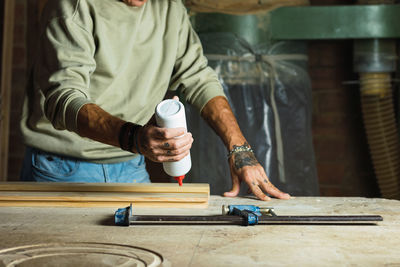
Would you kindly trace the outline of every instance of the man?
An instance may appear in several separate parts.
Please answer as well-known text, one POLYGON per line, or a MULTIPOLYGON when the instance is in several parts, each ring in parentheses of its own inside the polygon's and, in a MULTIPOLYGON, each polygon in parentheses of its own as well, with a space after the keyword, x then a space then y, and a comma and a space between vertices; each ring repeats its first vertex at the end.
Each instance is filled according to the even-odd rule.
POLYGON ((223 195, 232 197, 238 194, 241 180, 246 182, 257 197, 263 200, 270 199, 264 192, 278 198, 289 199, 289 195, 281 192, 270 183, 264 170, 258 162, 240 130, 215 74, 207 65, 207 61, 203 55, 199 39, 192 29, 185 9, 180 0, 125 0, 125 4, 117 0, 50 0, 43 11, 39 50, 34 69, 33 85, 25 102, 21 126, 28 149, 22 173, 22 180, 32 178, 37 181, 98 182, 150 182, 144 163, 144 157, 156 162, 177 161, 188 155, 193 140, 192 135, 181 129, 164 129, 156 127, 151 119, 156 105, 163 99, 167 91, 179 91, 186 102, 195 106, 203 117, 223 140, 228 150, 233 184, 232 190, 223 195))

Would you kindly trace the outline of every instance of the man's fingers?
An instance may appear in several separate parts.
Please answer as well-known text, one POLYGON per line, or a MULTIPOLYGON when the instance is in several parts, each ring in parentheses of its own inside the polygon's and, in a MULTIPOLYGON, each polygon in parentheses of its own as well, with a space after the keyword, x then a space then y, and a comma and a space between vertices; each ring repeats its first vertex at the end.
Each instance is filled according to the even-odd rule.
POLYGON ((167 129, 158 127, 151 125, 145 125, 138 133, 138 138, 140 150, 145 156, 153 161, 158 162, 169 162, 181 160, 183 158, 188 155, 188 154, 193 142, 193 138, 191 132, 186 132, 185 128, 175 128, 167 129))
POLYGON ((178 148, 174 149, 167 143, 161 144, 157 146, 151 147, 147 151, 153 156, 151 156, 154 160, 152 161, 163 162, 167 162, 178 161, 182 159, 190 153, 190 149, 192 145, 192 142, 189 142, 189 143, 183 146, 179 146, 178 148))
POLYGON ((169 154, 163 155, 159 155, 155 157, 156 161, 159 162, 173 162, 178 161, 182 159, 188 155, 189 153, 189 151, 187 151, 183 153, 178 155, 167 155, 169 154))
POLYGON ((161 150, 157 150, 156 154, 160 156, 174 157, 175 158, 180 157, 182 158, 190 152, 189 151, 192 145, 191 143, 177 149, 170 150, 166 149, 161 150))
POLYGON ((232 189, 229 191, 224 193, 223 195, 226 197, 236 197, 238 194, 240 190, 240 183, 238 178, 236 175, 232 177, 232 189))
POLYGON ((263 192, 260 188, 260 186, 253 181, 251 184, 249 184, 250 189, 252 192, 258 199, 266 201, 270 200, 270 197, 269 197, 263 193, 263 192))
POLYGON ((157 128, 157 126, 154 130, 154 137, 160 139, 167 139, 178 138, 185 134, 186 133, 186 129, 182 127, 176 128, 157 128))
POLYGON ((261 188, 270 195, 279 199, 290 199, 290 195, 281 191, 274 186, 268 179, 264 179, 264 180, 261 185, 261 188))
POLYGON ((190 149, 193 142, 193 138, 191 133, 188 133, 183 136, 179 138, 175 138, 163 140, 156 140, 158 141, 156 146, 160 149, 166 151, 170 150, 179 151, 186 147, 188 147, 188 149, 190 149))

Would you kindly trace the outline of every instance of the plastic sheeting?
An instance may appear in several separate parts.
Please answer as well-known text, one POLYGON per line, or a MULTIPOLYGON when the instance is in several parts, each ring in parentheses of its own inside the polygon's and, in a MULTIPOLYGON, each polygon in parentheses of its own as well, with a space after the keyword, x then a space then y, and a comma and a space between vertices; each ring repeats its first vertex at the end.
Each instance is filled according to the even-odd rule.
MULTIPOLYGON (((319 195, 311 130, 311 114, 312 108, 310 79, 305 69, 307 57, 300 52, 306 51, 304 43, 280 42, 272 46, 262 45, 252 47, 245 41, 229 33, 209 33, 200 35, 205 53, 209 60, 209 65, 216 70, 240 127, 247 140, 252 147, 258 160, 265 170, 272 183, 280 189, 293 195, 319 195)), ((227 156, 227 150, 221 140, 193 108, 186 105, 188 129, 193 135, 195 140, 191 149, 192 159, 192 168, 185 181, 192 182, 205 182, 210 184, 212 194, 220 194, 231 189, 231 179, 227 156)), ((241 186, 241 195, 247 194, 248 186, 241 186)))

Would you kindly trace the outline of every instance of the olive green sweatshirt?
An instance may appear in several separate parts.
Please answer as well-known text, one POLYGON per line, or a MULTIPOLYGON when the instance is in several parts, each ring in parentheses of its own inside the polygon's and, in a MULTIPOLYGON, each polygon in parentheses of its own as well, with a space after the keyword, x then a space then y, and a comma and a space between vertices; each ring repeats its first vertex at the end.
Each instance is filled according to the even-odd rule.
POLYGON ((50 0, 44 10, 42 16, 37 57, 35 61, 32 83, 25 98, 21 127, 26 144, 45 151, 95 162, 117 162, 130 159, 136 155, 118 148, 76 135, 78 110, 85 104, 92 102, 116 117, 142 125, 148 122, 154 113, 155 106, 162 101, 167 91, 179 89, 185 101, 194 106, 200 111, 211 98, 224 94, 215 72, 207 66, 207 61, 203 54, 201 44, 190 24, 186 10, 180 0, 149 0, 143 7, 131 7, 118 0, 50 0))

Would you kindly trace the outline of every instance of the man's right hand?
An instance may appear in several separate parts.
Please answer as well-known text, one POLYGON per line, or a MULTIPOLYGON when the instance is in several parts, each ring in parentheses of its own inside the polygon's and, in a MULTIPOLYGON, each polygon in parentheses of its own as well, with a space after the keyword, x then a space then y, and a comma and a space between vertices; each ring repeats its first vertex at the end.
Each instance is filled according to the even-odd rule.
POLYGON ((155 162, 169 162, 181 160, 183 158, 188 154, 193 142, 192 134, 185 131, 185 128, 161 128, 151 124, 147 124, 140 128, 137 132, 139 152, 149 159, 155 162))

